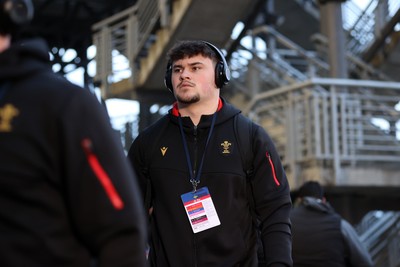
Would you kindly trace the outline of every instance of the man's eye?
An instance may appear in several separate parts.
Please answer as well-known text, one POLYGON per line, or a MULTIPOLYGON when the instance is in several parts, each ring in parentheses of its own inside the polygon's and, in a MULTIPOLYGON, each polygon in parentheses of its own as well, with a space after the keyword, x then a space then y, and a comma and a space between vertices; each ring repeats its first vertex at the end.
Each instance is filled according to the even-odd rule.
POLYGON ((173 72, 176 73, 182 72, 181 71, 181 69, 173 69, 173 72))

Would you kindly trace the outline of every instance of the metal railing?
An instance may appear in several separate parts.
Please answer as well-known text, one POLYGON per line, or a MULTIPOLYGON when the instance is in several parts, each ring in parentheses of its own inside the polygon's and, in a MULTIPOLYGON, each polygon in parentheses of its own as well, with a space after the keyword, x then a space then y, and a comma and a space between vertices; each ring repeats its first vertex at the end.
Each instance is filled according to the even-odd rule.
POLYGON ((129 78, 132 85, 137 79, 137 69, 141 56, 147 53, 149 44, 152 42, 152 34, 158 25, 162 25, 168 20, 169 12, 163 0, 139 0, 135 5, 127 9, 93 25, 92 29, 93 33, 93 42, 97 49, 96 58, 96 74, 94 80, 101 83, 103 96, 106 96, 109 92, 109 85, 118 81, 124 78, 129 78), (118 68, 121 55, 128 61, 127 68, 122 70, 118 68), (123 70, 128 74, 122 77, 119 75, 123 70))
POLYGON ((368 213, 357 227, 361 242, 363 243, 370 253, 370 254, 375 266, 396 267, 400 265, 400 254, 398 253, 400 250, 400 212, 386 211, 373 211, 368 213))
MULTIPOLYGON (((358 56, 354 54, 350 51, 347 51, 346 56, 347 61, 349 65, 349 73, 354 75, 361 79, 370 80, 376 80, 391 81, 392 79, 382 72, 364 61, 358 56)), ((327 57, 328 51, 328 40, 323 34, 317 33, 312 36, 312 40, 320 54, 327 57)))
POLYGON ((343 17, 348 19, 343 19, 343 26, 347 33, 347 46, 350 51, 355 54, 359 54, 364 51, 367 46, 374 40, 375 36, 374 37, 375 18, 374 11, 377 5, 376 1, 369 1, 369 3, 363 10, 353 1, 347 1, 343 6, 343 17))
POLYGON ((269 26, 263 25, 248 32, 254 39, 261 34, 268 36, 268 40, 273 41, 274 46, 270 45, 267 49, 261 50, 257 49, 254 44, 252 47, 240 45, 238 49, 232 56, 230 63, 232 75, 238 78, 234 82, 234 88, 240 90, 241 87, 252 88, 252 90, 241 90, 250 97, 262 91, 267 91, 283 85, 291 84, 307 80, 312 77, 322 77, 327 75, 329 70, 329 65, 318 57, 314 51, 307 51, 292 41, 269 26))
MULTIPOLYGON (((310 51, 304 49, 285 36, 275 30, 271 26, 264 25, 249 31, 249 35, 255 39, 261 34, 267 36, 270 43, 274 44, 261 51, 254 45, 251 47, 240 45, 238 49, 232 56, 230 63, 232 75, 238 77, 234 82, 234 88, 239 90, 251 97, 259 92, 274 89, 280 86, 305 81, 314 77, 325 77, 329 75, 330 66, 317 55, 327 54, 328 39, 320 34, 314 34, 313 39, 320 52, 310 51), (240 89, 248 87, 253 89, 251 90, 240 89)), ((350 52, 347 52, 346 57, 349 64, 349 75, 364 80, 375 80, 390 81, 391 79, 383 73, 350 52)))
MULTIPOLYGON (((381 30, 385 25, 396 13, 400 8, 400 1, 396 0, 364 0, 361 2, 362 6, 359 5, 360 1, 349 0, 342 4, 343 20, 343 27, 347 35, 347 49, 353 54, 358 56, 366 50, 381 34, 381 30)), ((316 0, 294 0, 297 2, 312 16, 319 20, 320 18, 319 9, 319 5, 316 0)))
POLYGON ((348 32, 348 48, 354 55, 359 55, 369 47, 373 41, 380 37, 381 30, 385 25, 395 14, 400 8, 400 1, 396 0, 368 0, 370 1, 364 0, 368 4, 362 9, 353 1, 347 1, 343 6, 344 17, 346 17, 343 27, 348 32))
POLYGON ((330 162, 334 172, 336 181, 338 182, 342 166, 362 162, 400 162, 399 122, 400 116, 400 83, 365 80, 335 79, 313 78, 307 81, 282 87, 256 95, 243 111, 255 121, 266 127, 275 143, 284 163, 292 172, 294 181, 300 179, 294 170, 311 160, 330 162), (383 121, 388 127, 381 127, 383 121))
MULTIPOLYGON (((276 49, 273 47, 268 47, 269 61, 276 62, 281 66, 280 72, 288 74, 295 77, 298 81, 302 81, 309 77, 313 77, 317 76, 321 77, 328 76, 330 65, 320 58, 326 58, 328 47, 328 39, 318 32, 311 37, 316 46, 318 53, 314 51, 307 51, 293 42, 287 37, 278 32, 271 27, 265 25, 257 28, 250 32, 251 36, 256 36, 261 33, 268 35, 270 39, 273 38, 277 45, 279 45, 280 49, 276 49), (292 57, 296 58, 297 63, 302 62, 302 66, 306 71, 302 70, 298 70, 294 64, 289 66, 290 62, 287 57, 292 57)), ((360 58, 349 51, 346 54, 346 58, 349 64, 349 72, 356 74, 359 78, 367 80, 381 80, 388 81, 392 80, 386 75, 369 64, 365 62, 360 58)))

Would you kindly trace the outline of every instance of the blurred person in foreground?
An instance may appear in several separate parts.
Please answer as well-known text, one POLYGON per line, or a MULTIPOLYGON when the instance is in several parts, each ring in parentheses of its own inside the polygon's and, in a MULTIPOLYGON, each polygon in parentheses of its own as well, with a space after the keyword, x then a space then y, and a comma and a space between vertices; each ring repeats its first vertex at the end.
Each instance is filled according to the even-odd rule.
POLYGON ((314 181, 310 181, 303 184, 298 191, 298 198, 291 213, 293 246, 292 253, 294 267, 343 267, 347 266, 356 267, 371 267, 373 264, 369 253, 360 241, 356 232, 352 226, 338 214, 334 210, 325 198, 323 189, 319 183, 314 181))
POLYGON ((31 0, 0 0, 0 257, 1 265, 9 267, 16 266, 64 266, 69 267, 100 266, 104 267, 133 266, 145 266, 146 232, 140 194, 137 188, 137 181, 122 149, 122 145, 112 129, 106 112, 94 96, 87 91, 70 83, 64 78, 53 73, 46 44, 42 39, 16 40, 17 31, 30 21, 33 15, 33 8, 31 0))
POLYGON ((259 266, 259 258, 257 252, 257 232, 262 240, 265 266, 291 266, 291 240, 289 214, 291 209, 290 189, 279 156, 271 139, 263 128, 242 115, 239 110, 220 97, 220 90, 229 80, 229 69, 221 51, 211 43, 200 40, 179 41, 169 52, 165 78, 166 87, 173 93, 176 100, 168 114, 146 129, 136 138, 131 147, 128 155, 138 174, 139 181, 146 200, 146 207, 149 211, 151 227, 150 258, 152 266, 163 267, 187 267, 191 266, 204 267, 252 267, 259 266), (250 161, 252 168, 252 175, 246 175, 241 151, 252 150, 247 153, 246 162, 250 161), (248 147, 240 146, 239 138, 248 140, 248 147), (256 215, 259 222, 259 231, 254 223, 256 215), (239 120, 244 123, 242 128, 238 126, 239 120), (254 204, 254 217, 250 202, 254 204))

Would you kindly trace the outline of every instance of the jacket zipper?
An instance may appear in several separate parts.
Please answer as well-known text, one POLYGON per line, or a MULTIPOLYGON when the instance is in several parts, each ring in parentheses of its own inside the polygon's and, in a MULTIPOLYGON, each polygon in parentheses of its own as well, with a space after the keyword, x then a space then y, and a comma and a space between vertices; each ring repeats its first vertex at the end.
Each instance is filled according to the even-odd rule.
POLYGON ((266 158, 267 157, 272 171, 273 177, 274 180, 276 185, 279 186, 280 186, 280 183, 278 179, 277 178, 274 165, 270 155, 267 150, 266 154, 266 158))
POLYGON ((88 138, 86 138, 81 141, 81 145, 85 153, 88 162, 93 172, 105 191, 111 203, 116 210, 120 210, 124 208, 124 203, 115 188, 110 178, 102 166, 97 157, 94 153, 92 149, 92 141, 88 138))
POLYGON ((193 177, 196 177, 197 169, 197 155, 198 151, 197 146, 197 126, 194 126, 193 132, 194 138, 194 150, 193 157, 194 155, 193 166, 193 177))

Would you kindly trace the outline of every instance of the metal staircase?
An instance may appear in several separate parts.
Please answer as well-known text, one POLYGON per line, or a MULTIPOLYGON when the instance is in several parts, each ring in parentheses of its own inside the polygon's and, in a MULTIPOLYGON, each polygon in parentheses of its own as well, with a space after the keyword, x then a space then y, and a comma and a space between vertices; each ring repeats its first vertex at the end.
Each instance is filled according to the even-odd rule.
MULTIPOLYGON (((376 178, 368 178, 363 170, 372 166, 377 167, 382 162, 388 165, 395 166, 399 160, 400 145, 398 137, 400 132, 396 127, 400 117, 399 106, 400 97, 399 84, 378 69, 367 63, 359 56, 350 51, 346 55, 349 66, 349 80, 341 79, 320 79, 328 76, 330 65, 325 61, 328 39, 317 32, 311 36, 316 48, 315 50, 306 50, 270 26, 264 25, 249 31, 247 36, 254 40, 246 47, 240 46, 231 59, 232 73, 238 78, 232 85, 232 92, 225 94, 232 99, 238 98, 238 94, 243 94, 250 103, 242 106, 244 111, 266 128, 273 136, 294 185, 301 184, 302 178, 311 179, 320 179, 327 184, 351 184, 356 183, 357 176, 362 174, 364 178, 363 183, 370 184, 382 184, 391 183, 398 185, 400 181, 395 178, 389 182, 386 177, 396 177, 397 167, 392 173, 385 170, 376 178), (265 47, 259 49, 256 44, 259 39, 265 39, 265 47), (387 128, 381 129, 379 121, 386 122, 387 128), (253 88, 247 91, 243 88, 253 88)), ((365 12, 360 15, 365 17, 365 12)))
POLYGON ((368 213, 363 219, 356 229, 360 235, 360 239, 369 251, 374 262, 375 266, 396 267, 400 266, 400 254, 398 253, 400 250, 400 212, 385 211, 374 211, 368 213))

